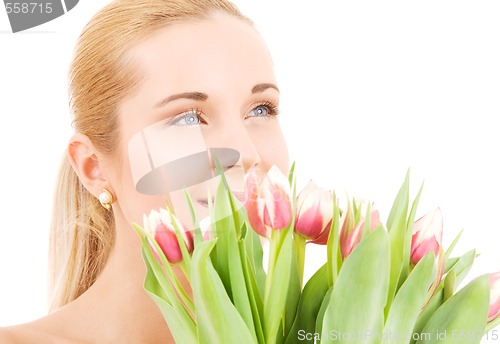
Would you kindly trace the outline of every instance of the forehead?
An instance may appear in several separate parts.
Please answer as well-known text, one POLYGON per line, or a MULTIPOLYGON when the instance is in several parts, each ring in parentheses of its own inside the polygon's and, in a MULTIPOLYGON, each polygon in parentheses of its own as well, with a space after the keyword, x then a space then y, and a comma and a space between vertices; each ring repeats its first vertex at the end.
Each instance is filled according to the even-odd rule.
POLYGON ((153 101, 159 96, 164 96, 170 92, 189 91, 195 90, 202 91, 209 91, 215 84, 221 88, 225 86, 233 88, 243 87, 248 90, 250 84, 254 85, 263 82, 274 82, 274 74, 272 62, 266 46, 259 34, 251 25, 237 18, 226 15, 219 15, 207 20, 182 22, 171 25, 160 30, 146 40, 138 44, 130 50, 129 55, 138 67, 143 75, 143 82, 148 90, 147 97, 153 101), (150 90, 158 90, 159 94, 150 90))

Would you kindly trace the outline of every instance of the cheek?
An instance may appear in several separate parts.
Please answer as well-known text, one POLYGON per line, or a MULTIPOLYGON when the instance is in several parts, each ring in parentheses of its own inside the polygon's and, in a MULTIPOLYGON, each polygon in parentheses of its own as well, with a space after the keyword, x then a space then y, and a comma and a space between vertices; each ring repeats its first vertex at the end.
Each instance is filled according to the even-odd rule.
POLYGON ((166 206, 167 202, 169 201, 168 196, 152 196, 139 193, 136 189, 132 176, 130 162, 128 156, 124 156, 122 160, 120 171, 115 179, 115 190, 118 203, 125 219, 129 223, 135 223, 142 224, 144 214, 148 215, 151 210, 166 206))
MULTIPOLYGON (((129 159, 124 159, 123 167, 116 183, 119 187, 117 190, 117 200, 124 217, 128 223, 132 223, 143 224, 143 215, 148 215, 154 209, 171 207, 184 225, 192 225, 191 215, 185 198, 184 189, 173 192, 169 192, 165 195, 145 195, 137 191, 132 176, 129 159)), ((200 219, 208 215, 208 211, 195 203, 196 213, 200 219)))
POLYGON ((276 119, 272 119, 270 124, 266 126, 256 133, 254 141, 262 163, 267 170, 273 165, 276 165, 282 172, 287 173, 289 168, 289 161, 288 148, 282 132, 279 123, 276 119))
POLYGON ((154 209, 158 210, 160 207, 165 208, 167 204, 167 196, 153 196, 143 195, 137 192, 134 187, 130 187, 132 188, 123 191, 122 198, 120 201, 120 207, 127 222, 131 223, 135 223, 142 224, 143 220, 143 215, 147 215, 154 209))

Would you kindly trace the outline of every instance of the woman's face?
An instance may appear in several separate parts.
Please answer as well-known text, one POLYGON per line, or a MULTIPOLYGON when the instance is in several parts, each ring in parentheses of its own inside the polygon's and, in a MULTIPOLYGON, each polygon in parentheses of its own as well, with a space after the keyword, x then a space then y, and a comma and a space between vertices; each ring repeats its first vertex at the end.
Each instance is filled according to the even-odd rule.
POLYGON ((191 224, 183 194, 183 187, 187 187, 200 218, 207 215, 207 188, 214 195, 219 178, 213 178, 213 169, 206 159, 216 153, 209 148, 218 148, 216 158, 229 168, 225 174, 233 191, 241 198, 243 191, 243 174, 252 166, 262 175, 274 164, 286 173, 288 168, 288 153, 276 114, 279 103, 279 95, 271 58, 265 44, 255 29, 242 20, 225 15, 217 15, 211 20, 185 22, 166 27, 136 46, 129 52, 129 56, 137 65, 143 76, 136 91, 119 105, 122 162, 115 172, 111 182, 120 209, 127 221, 142 223, 142 215, 169 202, 184 223, 191 224), (147 192, 139 187, 140 178, 161 166, 169 166, 147 182, 147 192))

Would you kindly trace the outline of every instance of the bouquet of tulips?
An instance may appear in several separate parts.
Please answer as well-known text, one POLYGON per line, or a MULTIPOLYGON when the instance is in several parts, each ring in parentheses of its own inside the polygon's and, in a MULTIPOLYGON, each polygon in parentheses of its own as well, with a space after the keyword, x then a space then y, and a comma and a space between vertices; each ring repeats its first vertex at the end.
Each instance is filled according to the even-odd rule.
POLYGON ((378 211, 369 204, 364 206, 351 199, 342 212, 334 193, 316 187, 311 181, 296 197, 296 185, 292 166, 288 178, 273 166, 261 183, 253 170, 245 176, 245 201, 242 205, 231 193, 222 174, 214 204, 209 205, 210 219, 197 220, 188 193, 185 198, 190 206, 194 225, 188 229, 168 208, 154 211, 144 219, 144 227, 133 224, 143 243, 143 253, 148 271, 144 287, 160 308, 177 343, 321 343, 339 342, 360 343, 479 343, 484 335, 498 337, 492 329, 500 323, 500 273, 483 275, 457 290, 475 260, 476 252, 472 250, 459 257, 450 256, 460 234, 446 251, 442 246, 442 217, 439 208, 415 221, 422 187, 414 200, 410 203, 408 174, 398 193, 386 222, 381 222, 378 211), (308 242, 328 246, 324 265, 307 281, 303 281, 305 247, 308 242), (269 240, 269 256, 266 272, 263 266, 263 242, 269 240))

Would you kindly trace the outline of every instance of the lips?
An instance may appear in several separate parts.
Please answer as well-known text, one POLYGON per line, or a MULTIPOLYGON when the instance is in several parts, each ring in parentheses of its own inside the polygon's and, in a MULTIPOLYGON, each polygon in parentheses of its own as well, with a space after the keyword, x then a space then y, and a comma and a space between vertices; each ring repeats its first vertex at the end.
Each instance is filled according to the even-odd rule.
POLYGON ((204 207, 207 207, 208 209, 208 200, 206 199, 200 199, 202 200, 197 200, 197 203, 204 207))

